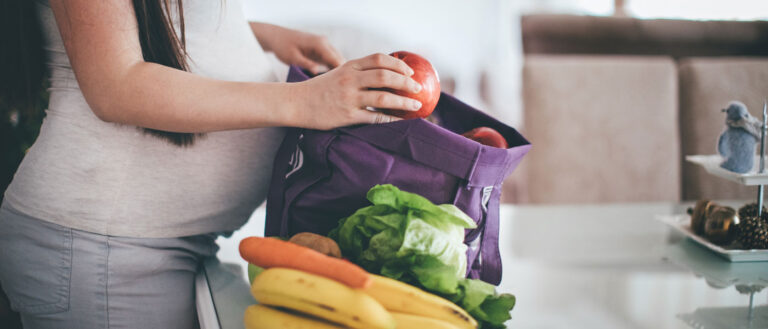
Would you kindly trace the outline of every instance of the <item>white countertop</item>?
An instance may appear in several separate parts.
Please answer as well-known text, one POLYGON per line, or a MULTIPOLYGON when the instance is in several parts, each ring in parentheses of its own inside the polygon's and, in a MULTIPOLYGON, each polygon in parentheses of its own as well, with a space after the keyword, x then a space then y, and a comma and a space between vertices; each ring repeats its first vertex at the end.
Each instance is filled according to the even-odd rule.
MULTIPOLYGON (((733 327, 741 319, 745 319, 749 295, 741 294, 731 285, 721 288, 728 279, 713 277, 709 285, 705 276, 711 265, 720 270, 720 276, 742 265, 728 263, 678 235, 670 233, 669 228, 653 219, 655 214, 683 214, 687 205, 668 203, 630 204, 541 206, 532 205, 520 206, 505 205, 501 207, 500 246, 503 262, 503 279, 498 290, 515 294, 518 300, 509 327, 521 328, 690 328, 689 323, 695 323, 702 328, 715 328, 717 321, 726 321, 719 327, 733 327)), ((245 227, 229 238, 218 239, 221 249, 218 256, 222 263, 240 264, 241 268, 221 271, 219 265, 209 274, 219 277, 210 280, 216 306, 222 328, 242 328, 242 311, 249 303, 244 267, 246 263, 237 254, 237 245, 243 237, 263 234, 264 209, 260 208, 245 227)), ((758 306, 754 325, 768 326, 768 289, 764 289, 753 297, 758 306)), ((768 262, 762 275, 768 285, 768 262)), ((763 271, 752 263, 750 271, 763 271)))

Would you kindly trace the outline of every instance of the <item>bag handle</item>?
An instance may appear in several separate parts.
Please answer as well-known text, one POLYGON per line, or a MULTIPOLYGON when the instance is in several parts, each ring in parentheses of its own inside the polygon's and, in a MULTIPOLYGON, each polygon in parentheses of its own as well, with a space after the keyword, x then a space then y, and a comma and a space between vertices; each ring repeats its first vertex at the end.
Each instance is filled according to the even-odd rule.
POLYGON ((500 223, 499 212, 500 188, 495 188, 490 198, 488 206, 488 210, 485 217, 485 223, 481 237, 480 256, 480 263, 481 269, 480 278, 484 281, 496 285, 500 283, 502 275, 502 264, 499 247, 499 235, 500 223))
POLYGON ((267 214, 265 224, 265 236, 278 236, 282 234, 281 230, 283 218, 282 218, 285 193, 283 188, 285 185, 286 175, 290 170, 289 161, 294 154, 303 129, 297 128, 288 128, 282 142, 274 159, 272 176, 270 186, 267 205, 267 214), (286 170, 277 170, 280 168, 286 168, 286 170))
MULTIPOLYGON (((472 266, 473 270, 480 271, 472 274, 489 283, 496 285, 500 283, 502 275, 502 263, 499 246, 500 220, 500 211, 501 181, 494 186, 489 197, 484 218, 484 222, 483 231, 479 238, 479 251, 476 255, 477 259, 473 260, 480 263, 477 269, 472 266)), ((516 162, 509 162, 505 172, 510 172, 518 165, 519 160, 516 162)), ((526 148, 530 148, 529 144, 526 148)), ((522 157, 525 153, 519 156, 522 157)))

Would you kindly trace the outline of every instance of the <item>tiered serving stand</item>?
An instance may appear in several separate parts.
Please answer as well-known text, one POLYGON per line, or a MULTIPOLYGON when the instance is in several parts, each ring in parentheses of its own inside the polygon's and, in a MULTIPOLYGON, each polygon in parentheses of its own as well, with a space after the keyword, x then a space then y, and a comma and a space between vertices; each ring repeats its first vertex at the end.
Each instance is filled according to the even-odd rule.
MULTIPOLYGON (((768 250, 747 250, 737 249, 732 246, 718 246, 692 232, 689 215, 678 215, 676 216, 659 216, 659 220, 667 224, 690 239, 669 249, 667 253, 667 259, 704 277, 711 286, 718 288, 725 288, 733 286, 741 293, 749 296, 749 305, 744 318, 744 308, 710 309, 702 309, 690 314, 683 314, 678 317, 695 328, 720 328, 727 318, 730 325, 737 323, 733 328, 762 328, 768 326, 768 321, 765 316, 755 319, 754 296, 768 285, 768 250), (727 261, 713 257, 696 245, 706 248, 727 261)), ((768 175, 765 171, 765 156, 766 132, 768 128, 768 103, 764 104, 760 148, 760 156, 755 159, 754 170, 745 174, 734 173, 719 166, 724 161, 720 155, 694 155, 686 156, 687 161, 703 167, 709 174, 747 186, 757 186, 757 197, 758 209, 762 211, 765 185, 768 185, 768 175)), ((768 309, 765 304, 757 309, 768 309)))

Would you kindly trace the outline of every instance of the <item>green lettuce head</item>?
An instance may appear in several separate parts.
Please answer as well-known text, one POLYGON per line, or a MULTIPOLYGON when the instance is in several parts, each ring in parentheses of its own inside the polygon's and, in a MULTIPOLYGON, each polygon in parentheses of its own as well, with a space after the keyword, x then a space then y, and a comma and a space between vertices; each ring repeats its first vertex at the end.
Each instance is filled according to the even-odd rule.
POLYGON ((420 195, 403 191, 391 185, 377 185, 368 192, 367 197, 373 205, 358 210, 350 216, 339 221, 339 226, 328 234, 331 238, 337 241, 344 256, 369 271, 409 283, 450 299, 473 315, 485 327, 497 327, 509 318, 509 312, 514 305, 514 295, 497 295, 493 286, 478 280, 466 279, 467 261, 466 255, 467 247, 463 242, 465 229, 475 228, 476 224, 470 217, 452 204, 436 205, 420 195))

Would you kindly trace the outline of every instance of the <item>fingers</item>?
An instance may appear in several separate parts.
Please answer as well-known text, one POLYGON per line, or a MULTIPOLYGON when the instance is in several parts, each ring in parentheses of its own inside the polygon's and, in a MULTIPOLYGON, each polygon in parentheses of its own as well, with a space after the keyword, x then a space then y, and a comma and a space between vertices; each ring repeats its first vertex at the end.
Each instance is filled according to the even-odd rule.
POLYGON ((299 52, 295 57, 295 64, 310 71, 313 75, 317 75, 323 71, 323 67, 314 61, 308 58, 299 52))
POLYGON ((362 92, 360 102, 362 106, 360 107, 369 107, 411 111, 415 111, 420 109, 422 105, 419 101, 392 93, 385 91, 367 91, 362 92))
POLYGON ((331 49, 336 55, 340 60, 338 65, 335 67, 337 67, 344 64, 347 60, 337 48, 329 44, 328 44, 331 49))
POLYGON ((330 43, 326 37, 308 34, 308 41, 304 42, 304 46, 294 54, 296 64, 301 66, 307 69, 311 72, 316 75, 328 69, 332 69, 341 65, 345 62, 344 58, 330 43))
POLYGON ((389 70, 408 76, 413 75, 414 71, 403 61, 394 57, 380 53, 375 54, 350 62, 352 67, 358 70, 385 69, 389 70))
POLYGON ((334 68, 342 65, 345 61, 344 57, 338 52, 336 48, 331 45, 327 38, 323 37, 320 37, 318 43, 316 51, 320 61, 324 64, 330 68, 334 68))
POLYGON ((421 85, 411 78, 388 70, 378 69, 374 70, 363 71, 360 80, 361 86, 364 88, 388 88, 403 91, 409 93, 417 93, 421 91, 422 87, 421 85))

